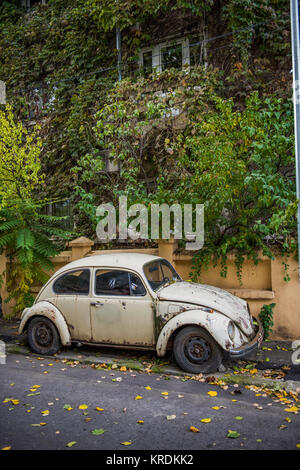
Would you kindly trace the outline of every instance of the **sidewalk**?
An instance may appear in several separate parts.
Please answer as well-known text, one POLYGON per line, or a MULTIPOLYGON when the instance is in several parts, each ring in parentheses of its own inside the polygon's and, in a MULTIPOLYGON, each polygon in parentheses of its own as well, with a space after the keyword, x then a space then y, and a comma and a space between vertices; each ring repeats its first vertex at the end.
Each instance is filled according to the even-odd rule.
MULTIPOLYGON (((242 385, 250 385, 280 387, 300 392, 300 365, 293 365, 291 360, 292 352, 291 341, 264 341, 260 350, 253 352, 241 361, 225 361, 217 373, 213 374, 216 379, 231 383, 238 383, 242 385)), ((100 347, 81 346, 83 347, 62 348, 54 357, 58 360, 90 364, 97 368, 105 367, 116 369, 121 367, 147 373, 156 373, 184 377, 191 377, 191 375, 179 369, 173 361, 171 354, 162 360, 158 358, 154 352, 134 351, 100 347)), ((0 318, 0 340, 5 341, 7 353, 32 354, 26 343, 26 335, 18 336, 18 321, 5 321, 0 318)))

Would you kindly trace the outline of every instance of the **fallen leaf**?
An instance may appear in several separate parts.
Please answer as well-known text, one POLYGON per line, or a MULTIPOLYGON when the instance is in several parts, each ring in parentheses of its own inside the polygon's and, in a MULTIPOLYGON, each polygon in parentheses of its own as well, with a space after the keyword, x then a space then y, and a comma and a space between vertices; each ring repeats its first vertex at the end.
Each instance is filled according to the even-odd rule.
POLYGON ((68 411, 72 410, 72 409, 71 405, 67 404, 66 405, 65 404, 63 408, 68 411))
POLYGON ((151 387, 150 386, 146 386, 145 389, 147 390, 151 390, 151 387))
POLYGON ((123 367, 120 367, 120 371, 123 371, 121 372, 126 371, 127 371, 127 368, 125 366, 121 366, 123 367))
POLYGON ((67 442, 66 447, 70 447, 74 446, 77 442, 78 441, 72 441, 68 443, 67 442))
POLYGON ((281 430, 287 428, 287 426, 285 425, 280 425, 279 428, 281 430))
POLYGON ((96 407, 96 410, 99 411, 104 411, 104 409, 99 407, 96 407))
POLYGON ((166 396, 168 396, 168 392, 161 392, 161 395, 166 396))
POLYGON ((296 414, 298 414, 299 410, 296 406, 290 406, 292 407, 285 408, 284 411, 289 412, 296 414))
POLYGON ((210 391, 206 393, 208 393, 208 395, 211 395, 209 396, 214 397, 218 395, 219 394, 215 391, 210 391))
POLYGON ((176 415, 168 415, 166 416, 167 420, 172 420, 176 418, 176 415))
POLYGON ((133 443, 129 441, 123 441, 125 442, 121 442, 122 445, 127 446, 131 445, 133 443))
POLYGON ((135 397, 135 400, 139 400, 144 398, 143 397, 138 395, 138 396, 135 397))
POLYGON ((200 422, 206 423, 210 423, 211 422, 211 418, 205 418, 200 420, 202 421, 200 422))
POLYGON ((88 408, 88 405, 84 404, 80 405, 79 404, 78 409, 84 410, 88 408))
POLYGON ((195 432, 193 433, 198 433, 199 431, 199 429, 193 426, 190 426, 190 431, 195 432))
POLYGON ((90 432, 94 435, 100 435, 104 434, 105 430, 101 428, 99 429, 95 429, 90 432))
POLYGON ((241 435, 236 431, 228 430, 228 432, 227 437, 230 438, 237 438, 241 435))
POLYGON ((139 424, 144 424, 144 421, 142 420, 137 420, 136 422, 139 424))
POLYGON ((243 420, 243 417, 241 416, 236 416, 235 419, 238 420, 243 420))
POLYGON ((4 447, 0 450, 6 451, 11 450, 11 446, 7 446, 5 447, 4 447))

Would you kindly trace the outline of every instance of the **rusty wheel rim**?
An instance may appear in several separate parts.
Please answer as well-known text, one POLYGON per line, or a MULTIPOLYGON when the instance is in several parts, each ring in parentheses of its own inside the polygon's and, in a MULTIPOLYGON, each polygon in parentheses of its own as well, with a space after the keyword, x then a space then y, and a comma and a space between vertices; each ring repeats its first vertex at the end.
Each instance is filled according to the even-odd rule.
POLYGON ((44 322, 39 322, 41 323, 38 323, 35 329, 35 333, 34 336, 37 343, 38 344, 43 347, 51 345, 53 340, 53 336, 52 331, 48 324, 44 322))
POLYGON ((184 344, 184 353, 187 359, 191 362, 198 364, 208 361, 211 357, 211 348, 208 342, 203 339, 204 338, 198 337, 189 337, 184 344))

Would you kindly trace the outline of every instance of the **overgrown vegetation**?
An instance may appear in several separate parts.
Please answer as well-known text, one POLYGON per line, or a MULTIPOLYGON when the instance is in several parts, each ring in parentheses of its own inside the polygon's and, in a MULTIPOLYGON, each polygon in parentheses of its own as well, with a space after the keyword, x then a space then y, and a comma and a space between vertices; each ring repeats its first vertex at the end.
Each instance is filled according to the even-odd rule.
POLYGON ((226 259, 229 252, 235 251, 238 277, 245 255, 256 259, 258 249, 269 255, 287 253, 295 249, 295 187, 290 69, 289 4, 283 0, 228 0, 223 2, 198 0, 121 0, 114 2, 107 0, 48 0, 47 5, 39 5, 28 14, 17 7, 17 2, 4 2, 0 8, 0 78, 6 82, 9 102, 13 105, 15 115, 27 125, 32 121, 39 123, 43 149, 41 156, 41 170, 46 176, 47 184, 34 189, 38 201, 50 196, 71 197, 75 208, 77 232, 94 237, 96 223, 95 206, 105 201, 115 201, 120 194, 126 194, 131 202, 205 203, 205 247, 194 258, 194 276, 198 275, 211 257, 222 262, 222 274, 226 276, 226 259), (197 66, 179 70, 172 69, 141 78, 137 62, 140 49, 182 32, 201 42, 205 29, 206 68, 203 59, 197 66), (122 29, 123 81, 115 85, 118 76, 115 43, 115 25, 122 29), (108 173, 104 168, 102 149, 110 149, 111 155, 120 165, 120 173, 108 173), (44 104, 41 108, 35 104, 36 89, 44 104))
POLYGON ((0 111, 0 251, 5 253, 9 261, 8 272, 7 271, 9 296, 5 301, 7 302, 14 298, 16 302, 13 313, 18 312, 31 304, 33 300, 30 289, 34 283, 44 283, 48 277, 47 273, 53 266, 49 258, 59 252, 59 246, 49 237, 54 236, 61 238, 67 238, 69 234, 57 227, 60 218, 47 216, 44 212, 44 202, 36 198, 38 187, 44 183, 40 161, 41 141, 36 134, 37 130, 30 133, 24 128, 20 122, 16 124, 10 106, 4 111, 0 111))

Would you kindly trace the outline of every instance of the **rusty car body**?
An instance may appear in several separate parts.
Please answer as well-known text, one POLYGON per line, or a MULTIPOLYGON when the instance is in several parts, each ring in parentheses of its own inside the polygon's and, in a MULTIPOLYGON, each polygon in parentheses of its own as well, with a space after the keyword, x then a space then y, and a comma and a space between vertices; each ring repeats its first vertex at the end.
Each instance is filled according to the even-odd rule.
POLYGON ((217 370, 225 353, 232 357, 240 358, 259 346, 263 338, 263 332, 261 324, 251 316, 247 302, 221 289, 211 286, 183 281, 169 262, 157 256, 131 253, 115 253, 89 256, 70 263, 58 270, 41 289, 32 306, 23 311, 19 330, 20 334, 27 330, 28 341, 32 350, 39 354, 54 354, 62 346, 68 346, 74 343, 82 343, 156 350, 158 356, 163 357, 168 349, 172 349, 177 363, 183 370, 193 373, 209 373, 217 370))

